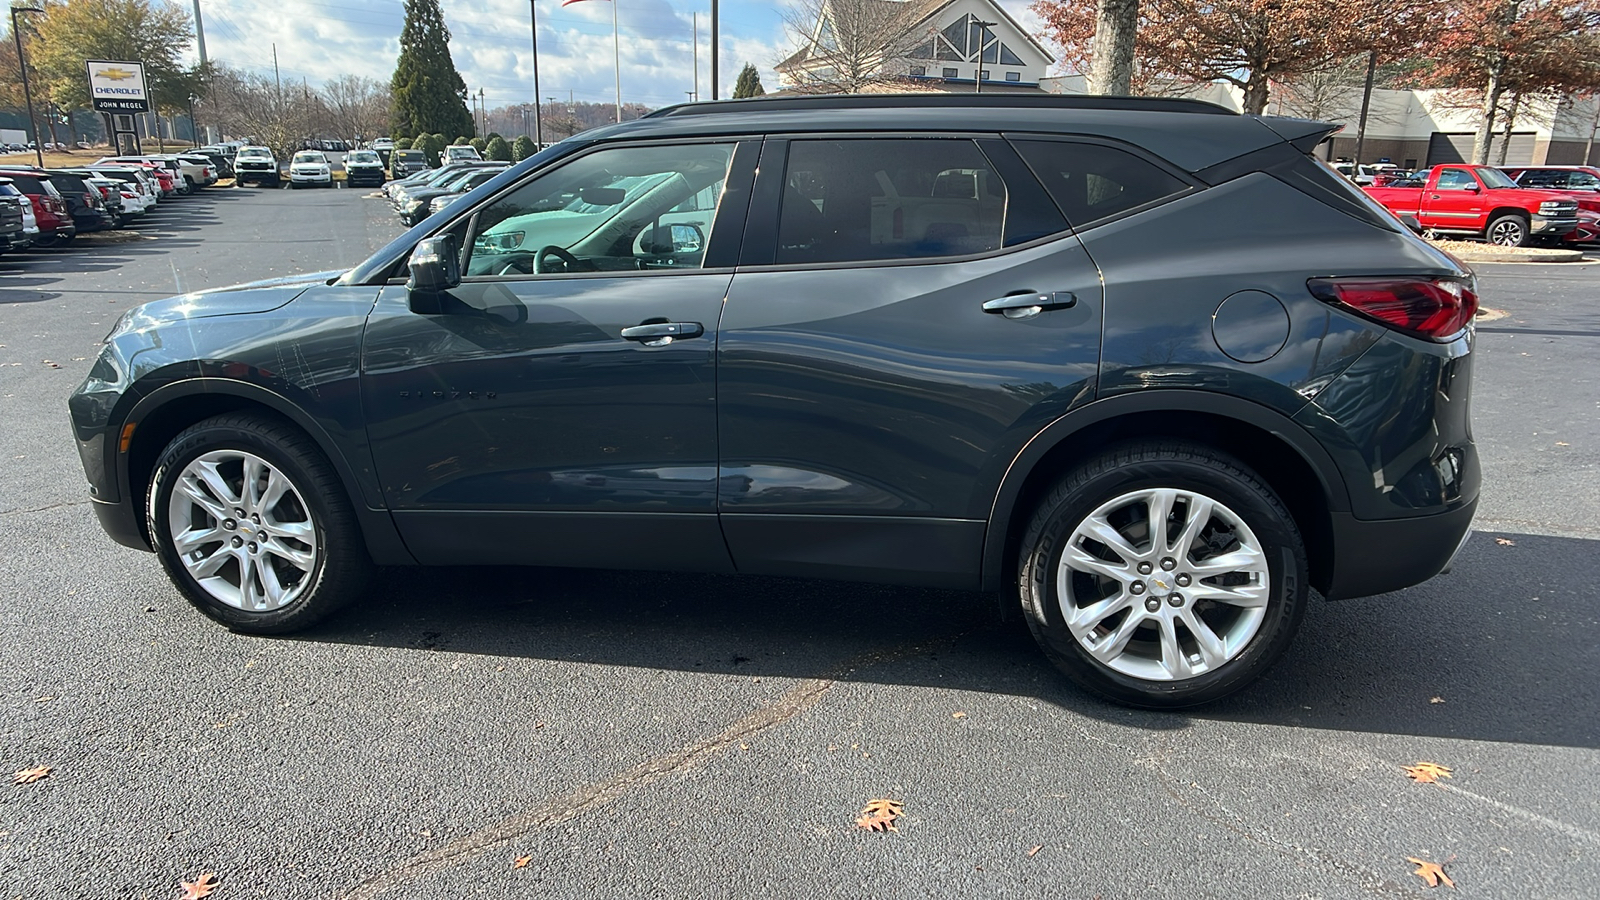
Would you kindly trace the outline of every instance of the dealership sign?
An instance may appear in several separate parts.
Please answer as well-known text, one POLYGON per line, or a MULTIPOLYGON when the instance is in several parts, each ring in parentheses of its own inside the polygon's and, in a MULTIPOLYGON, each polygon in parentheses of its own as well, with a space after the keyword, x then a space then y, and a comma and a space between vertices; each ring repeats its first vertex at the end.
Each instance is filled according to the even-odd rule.
POLYGON ((119 113, 148 112, 151 108, 144 76, 143 64, 139 62, 88 60, 87 65, 93 108, 100 112, 119 113))

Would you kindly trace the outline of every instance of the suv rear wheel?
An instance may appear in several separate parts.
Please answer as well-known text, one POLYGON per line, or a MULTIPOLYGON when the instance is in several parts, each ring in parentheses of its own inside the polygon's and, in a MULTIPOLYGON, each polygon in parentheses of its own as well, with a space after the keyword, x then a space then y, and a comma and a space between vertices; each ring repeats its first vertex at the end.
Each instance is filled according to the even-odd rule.
POLYGON ((246 414, 230 414, 207 419, 183 431, 165 448, 158 462, 147 498, 151 537, 168 575, 198 610, 235 630, 261 634, 284 633, 309 626, 340 607, 365 586, 371 567, 352 509, 335 471, 307 436, 285 424, 246 414))
POLYGON ((1287 647, 1303 615, 1307 592, 1305 551, 1294 521, 1270 488, 1238 460, 1204 446, 1175 442, 1146 442, 1115 448, 1071 471, 1041 501, 1024 535, 1018 588, 1030 628, 1049 658, 1079 685, 1113 700, 1137 706, 1174 708, 1204 703, 1234 692, 1258 678, 1287 647))

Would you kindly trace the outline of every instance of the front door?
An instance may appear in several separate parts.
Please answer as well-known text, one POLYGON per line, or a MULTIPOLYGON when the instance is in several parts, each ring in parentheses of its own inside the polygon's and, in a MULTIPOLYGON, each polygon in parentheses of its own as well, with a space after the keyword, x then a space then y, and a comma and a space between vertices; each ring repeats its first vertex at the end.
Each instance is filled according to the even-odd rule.
POLYGON ((737 177, 723 189, 738 146, 736 141, 606 148, 578 157, 483 202, 479 210, 456 227, 464 255, 462 283, 438 299, 437 312, 414 313, 404 285, 384 289, 367 328, 362 361, 363 392, 374 459, 387 502, 411 551, 421 561, 717 570, 730 567, 716 519, 715 346, 732 266, 716 264, 728 240, 736 251, 744 211, 737 177))
POLYGON ((1419 221, 1424 227, 1460 230, 1480 230, 1486 226, 1486 203, 1480 183, 1470 169, 1448 167, 1441 170, 1434 188, 1425 191, 1419 221))

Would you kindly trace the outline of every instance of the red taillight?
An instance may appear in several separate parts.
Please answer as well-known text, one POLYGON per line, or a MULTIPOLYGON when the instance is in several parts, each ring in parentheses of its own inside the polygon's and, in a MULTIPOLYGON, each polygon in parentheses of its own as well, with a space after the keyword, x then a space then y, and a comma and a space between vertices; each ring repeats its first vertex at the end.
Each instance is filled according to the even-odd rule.
POLYGON ((1435 341, 1452 339, 1470 324, 1477 311, 1478 301, 1472 280, 1408 276, 1382 277, 1364 277, 1311 279, 1307 282, 1311 293, 1321 300, 1348 308, 1364 316, 1401 331, 1435 341))

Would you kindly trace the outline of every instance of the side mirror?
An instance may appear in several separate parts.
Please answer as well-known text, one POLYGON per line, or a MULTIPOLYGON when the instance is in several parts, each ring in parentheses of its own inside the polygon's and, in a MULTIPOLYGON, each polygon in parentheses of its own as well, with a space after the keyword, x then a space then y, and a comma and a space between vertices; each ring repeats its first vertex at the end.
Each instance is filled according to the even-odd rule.
POLYGON ((1414 233, 1420 235, 1424 232, 1417 217, 1410 215, 1401 215, 1399 218, 1406 227, 1414 233))
POLYGON ((1480 188, 1476 185, 1472 185, 1465 188, 1466 191, 1475 194, 1480 193, 1480 188))
POLYGON ((687 223, 670 225, 671 246, 674 253, 692 253, 701 251, 704 245, 704 236, 699 226, 687 223))
POLYGON ((427 238, 419 242, 408 260, 409 278, 407 283, 409 306, 414 313, 437 314, 441 307, 442 294, 460 285, 461 281, 458 246, 455 235, 447 233, 427 238))

